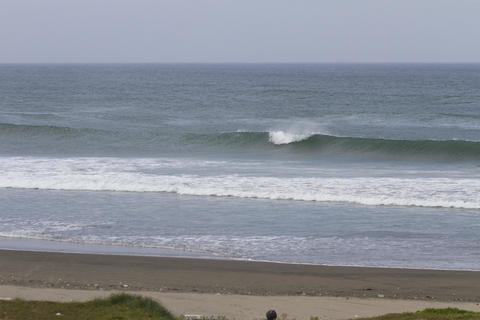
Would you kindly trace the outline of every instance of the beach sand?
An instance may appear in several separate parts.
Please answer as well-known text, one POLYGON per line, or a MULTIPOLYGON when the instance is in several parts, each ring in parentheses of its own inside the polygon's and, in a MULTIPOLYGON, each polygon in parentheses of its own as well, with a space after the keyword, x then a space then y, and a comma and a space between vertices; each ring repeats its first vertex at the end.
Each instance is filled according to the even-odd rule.
MULTIPOLYGON (((357 317, 365 317, 391 313, 421 310, 428 307, 440 308, 455 307, 476 311, 480 311, 480 304, 471 302, 436 302, 432 301, 388 299, 332 297, 290 296, 258 296, 197 293, 183 293, 140 291, 130 291, 134 294, 139 294, 153 298, 161 303, 172 312, 177 315, 226 316, 230 319, 263 319, 266 311, 271 308, 276 309, 279 314, 283 313, 287 314, 289 319, 308 319, 312 316, 317 316, 321 319, 353 319, 357 317)), ((0 286, 0 299, 17 297, 29 300, 44 300, 68 302, 73 301, 85 301, 94 298, 108 296, 113 291, 93 290, 75 290, 51 288, 34 288, 15 286, 0 286)))
POLYGON ((179 314, 225 315, 231 318, 242 319, 261 318, 267 309, 276 308, 279 314, 286 313, 292 318, 302 319, 317 315, 322 319, 345 319, 357 316, 370 316, 392 312, 414 311, 428 307, 458 307, 471 310, 480 311, 480 272, 466 271, 444 271, 383 268, 337 267, 240 261, 103 255, 0 250, 0 298, 18 298, 61 301, 86 300, 119 291, 145 294, 157 299, 173 312, 179 314))

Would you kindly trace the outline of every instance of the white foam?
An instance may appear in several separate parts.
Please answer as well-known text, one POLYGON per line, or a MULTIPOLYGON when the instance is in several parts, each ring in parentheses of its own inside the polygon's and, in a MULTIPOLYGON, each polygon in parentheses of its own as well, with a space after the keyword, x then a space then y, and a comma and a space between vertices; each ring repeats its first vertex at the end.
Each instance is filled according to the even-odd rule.
POLYGON ((329 201, 354 203, 368 205, 391 205, 480 209, 480 180, 477 176, 467 177, 445 177, 441 176, 415 177, 380 177, 376 176, 358 177, 338 177, 332 176, 300 177, 245 176, 237 174, 207 175, 157 173, 148 169, 157 168, 168 162, 152 159, 80 158, 39 158, 1 157, 0 162, 0 188, 50 189, 58 190, 113 191, 142 192, 166 192, 191 195, 270 199, 275 200, 329 201))
POLYGON ((314 134, 312 133, 294 133, 282 131, 271 131, 273 132, 269 132, 269 141, 274 144, 278 145, 285 144, 289 144, 293 142, 298 142, 307 139, 314 134))
POLYGON ((232 259, 300 263, 351 266, 403 267, 408 268, 458 270, 478 270, 478 262, 468 251, 460 252, 454 250, 464 244, 451 239, 439 239, 423 238, 405 239, 390 237, 379 240, 375 238, 363 237, 352 237, 347 238, 335 236, 317 237, 293 236, 249 236, 203 235, 154 236, 137 236, 77 235, 63 238, 48 234, 28 230, 28 232, 0 232, 0 237, 32 239, 71 243, 139 248, 166 249, 232 259), (428 255, 424 252, 428 247, 428 255))

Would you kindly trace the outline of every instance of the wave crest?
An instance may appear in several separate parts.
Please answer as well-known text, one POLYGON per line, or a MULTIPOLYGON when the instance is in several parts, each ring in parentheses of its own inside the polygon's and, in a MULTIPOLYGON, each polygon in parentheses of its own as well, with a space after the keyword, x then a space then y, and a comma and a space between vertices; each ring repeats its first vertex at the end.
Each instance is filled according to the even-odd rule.
POLYGON ((480 141, 452 140, 418 140, 339 136, 317 133, 294 133, 283 131, 257 132, 253 131, 242 131, 240 132, 228 132, 217 134, 208 134, 200 135, 192 134, 187 136, 188 141, 197 144, 207 144, 215 146, 224 146, 232 149, 237 148, 258 148, 261 153, 281 150, 285 153, 291 153, 297 156, 312 154, 319 154, 323 156, 337 156, 369 158, 418 159, 429 159, 453 161, 463 161, 480 160, 480 141))
POLYGON ((273 132, 269 132, 269 141, 272 143, 277 145, 288 144, 305 140, 315 134, 311 133, 304 133, 300 134, 292 133, 281 131, 271 131, 273 132))

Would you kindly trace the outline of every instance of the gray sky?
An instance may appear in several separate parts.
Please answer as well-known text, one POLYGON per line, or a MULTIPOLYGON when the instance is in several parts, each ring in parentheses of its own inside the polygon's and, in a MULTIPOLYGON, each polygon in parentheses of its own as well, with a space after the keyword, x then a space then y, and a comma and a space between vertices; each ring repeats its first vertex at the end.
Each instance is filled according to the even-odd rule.
POLYGON ((0 0, 0 62, 480 62, 480 0, 287 0, 54 0, 0 0))

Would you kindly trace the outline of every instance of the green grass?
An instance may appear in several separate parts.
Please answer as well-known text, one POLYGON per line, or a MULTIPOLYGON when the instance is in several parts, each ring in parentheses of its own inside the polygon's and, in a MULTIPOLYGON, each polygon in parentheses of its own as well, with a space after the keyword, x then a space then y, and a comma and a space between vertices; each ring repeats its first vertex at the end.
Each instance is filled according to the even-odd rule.
MULTIPOLYGON (((426 309, 422 311, 405 313, 389 314, 384 315, 376 317, 366 318, 355 318, 350 320, 480 320, 480 313, 462 310, 456 308, 436 309, 426 309)), ((277 320, 296 320, 295 318, 291 318, 286 314, 281 314, 277 320)), ((310 317, 310 320, 319 320, 324 319, 317 317, 310 317)))
POLYGON ((144 320, 172 320, 176 319, 171 313, 153 299, 126 294, 115 294, 105 299, 97 299, 87 302, 81 303, 77 302, 65 303, 38 301, 26 301, 17 299, 9 301, 0 301, 0 319, 5 320, 50 320, 54 319, 63 320, 144 320))
POLYGON ((354 320, 420 320, 480 320, 480 313, 462 310, 455 308, 447 308, 445 309, 424 309, 426 310, 411 313, 389 314, 377 317, 367 318, 358 318, 354 320))

